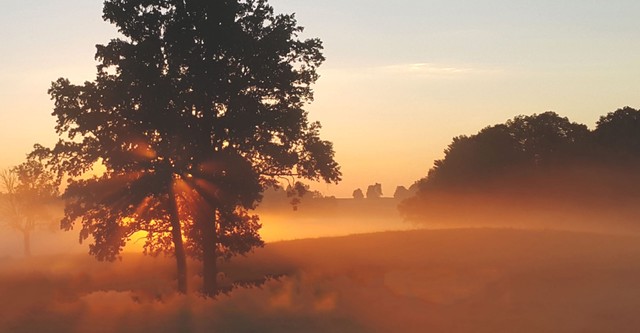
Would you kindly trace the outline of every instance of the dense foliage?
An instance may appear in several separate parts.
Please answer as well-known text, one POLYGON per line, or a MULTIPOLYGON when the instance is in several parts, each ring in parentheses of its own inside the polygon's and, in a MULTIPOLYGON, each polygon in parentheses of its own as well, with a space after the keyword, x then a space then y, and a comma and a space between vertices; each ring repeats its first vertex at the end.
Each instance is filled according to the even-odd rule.
POLYGON ((205 293, 215 294, 216 258, 245 253, 255 246, 261 246, 258 218, 247 213, 260 201, 262 191, 284 177, 338 182, 340 174, 331 143, 320 139, 318 123, 309 122, 303 106, 314 98, 311 86, 318 77, 316 69, 323 61, 321 40, 297 38, 301 30, 293 15, 279 15, 263 0, 221 1, 178 0, 134 1, 106 0, 103 19, 117 26, 122 36, 97 47, 98 72, 94 81, 76 85, 62 78, 53 83, 49 92, 55 103, 56 131, 62 138, 54 148, 37 147, 33 155, 47 160, 60 177, 71 176, 65 196, 68 201, 63 227, 69 230, 78 219, 82 225, 82 238, 94 237, 90 252, 101 259, 114 259, 135 231, 148 232, 146 248, 149 252, 175 251, 180 272, 185 250, 204 261, 205 293), (101 175, 84 181, 78 177, 100 164, 107 170, 101 175))
POLYGON ((456 137, 446 149, 444 158, 436 161, 426 177, 417 182, 419 190, 416 196, 405 201, 401 206, 401 211, 409 218, 418 219, 432 208, 439 194, 472 194, 495 198, 502 197, 512 203, 520 198, 523 205, 535 201, 538 205, 545 197, 548 202, 566 201, 579 198, 583 203, 601 199, 607 196, 614 198, 628 198, 640 196, 635 176, 640 165, 640 111, 629 107, 625 107, 601 117, 594 130, 589 130, 585 125, 574 123, 553 112, 516 117, 504 123, 486 127, 474 135, 456 137))

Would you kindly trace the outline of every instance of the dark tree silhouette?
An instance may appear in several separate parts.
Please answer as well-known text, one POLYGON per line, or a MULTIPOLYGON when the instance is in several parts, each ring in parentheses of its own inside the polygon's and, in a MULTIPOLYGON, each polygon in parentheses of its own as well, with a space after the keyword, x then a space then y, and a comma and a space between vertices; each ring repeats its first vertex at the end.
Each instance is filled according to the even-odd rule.
POLYGON ((444 159, 436 160, 428 175, 420 184, 430 188, 473 187, 482 184, 515 171, 520 173, 524 170, 556 164, 568 160, 573 160, 589 151, 589 142, 590 132, 585 125, 570 122, 566 117, 561 117, 553 112, 547 112, 540 114, 535 114, 531 116, 518 116, 502 124, 486 127, 476 134, 471 136, 456 136, 446 150, 444 159))
POLYGON ((415 187, 408 189, 404 186, 397 186, 393 196, 393 198, 400 200, 402 200, 410 197, 414 194, 415 188, 415 187))
POLYGON ((56 209, 60 202, 58 187, 53 174, 49 173, 41 163, 33 160, 29 160, 13 168, 0 172, 0 184, 4 191, 0 203, 0 220, 1 224, 20 232, 23 236, 24 256, 31 256, 31 234, 38 228, 47 228, 52 229, 57 219, 56 209))
POLYGON ((614 197, 621 202, 638 195, 636 170, 640 162, 640 111, 625 107, 600 118, 593 133, 585 125, 574 123, 553 112, 516 117, 503 124, 487 127, 474 135, 455 137, 446 150, 444 158, 436 161, 426 177, 417 182, 419 189, 417 195, 401 202, 400 209, 406 217, 421 213, 440 202, 446 202, 469 195, 469 198, 490 198, 513 203, 524 209, 534 201, 539 205, 564 203, 553 208, 558 210, 571 207, 575 202, 584 210, 585 202, 600 203, 605 196, 614 197))
POLYGON ((375 199, 379 198, 383 195, 382 191, 382 187, 380 183, 376 183, 373 185, 369 185, 367 189, 366 196, 367 199, 375 199))
POLYGON ((567 117, 560 117, 557 113, 549 111, 541 114, 535 114, 531 116, 518 116, 513 119, 505 122, 511 136, 516 140, 519 150, 525 154, 528 163, 535 165, 551 164, 560 161, 569 159, 570 160, 574 159, 580 154, 587 150, 588 141, 590 133, 586 125, 574 123, 570 122, 567 117))
POLYGON ((299 40, 301 30, 293 15, 275 15, 272 7, 262 0, 230 1, 129 1, 107 0, 104 4, 103 19, 116 25, 123 37, 97 47, 98 71, 96 80, 77 86, 64 79, 54 82, 49 92, 55 103, 56 131, 62 138, 53 149, 37 146, 32 155, 46 159, 59 176, 68 175, 73 178, 65 194, 68 202, 62 228, 70 229, 76 219, 82 221, 81 237, 95 239, 89 250, 100 259, 113 260, 135 230, 148 231, 146 248, 151 253, 174 250, 177 260, 180 291, 186 291, 186 252, 203 261, 204 294, 212 296, 217 293, 217 259, 248 251, 261 243, 258 218, 247 213, 259 202, 263 190, 278 183, 281 177, 338 182, 340 175, 331 142, 320 140, 318 123, 310 123, 303 108, 314 96, 310 87, 317 79, 316 69, 323 61, 321 41, 317 39, 299 40), (90 180, 76 178, 97 164, 102 164, 107 172, 90 180))
POLYGON ((632 158, 640 158, 640 111, 629 107, 624 107, 601 117, 597 123, 597 126, 594 132, 596 142, 603 148, 608 158, 615 154, 619 158, 625 159, 632 158))
POLYGON ((445 187, 460 184, 470 185, 476 182, 499 174, 509 168, 522 162, 525 153, 518 146, 516 139, 510 134, 507 125, 498 125, 491 127, 487 127, 474 136, 463 136, 455 137, 445 151, 445 159, 434 161, 434 166, 429 172, 427 179, 429 187, 445 187))
POLYGON ((354 190, 352 194, 353 198, 356 199, 364 199, 364 195, 361 189, 359 188, 355 190, 354 190))

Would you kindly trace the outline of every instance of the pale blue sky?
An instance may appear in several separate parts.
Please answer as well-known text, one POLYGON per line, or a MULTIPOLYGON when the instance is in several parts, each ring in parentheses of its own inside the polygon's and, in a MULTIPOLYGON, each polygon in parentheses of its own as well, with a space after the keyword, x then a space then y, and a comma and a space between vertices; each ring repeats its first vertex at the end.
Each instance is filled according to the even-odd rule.
MULTIPOLYGON (((320 69, 321 78, 316 87, 316 100, 309 108, 311 118, 324 124, 324 138, 334 141, 338 160, 343 165, 344 183, 337 186, 318 186, 328 195, 349 196, 354 189, 376 182, 382 182, 385 194, 391 195, 396 185, 408 185, 425 175, 433 160, 442 156, 442 151, 454 135, 475 133, 484 126, 500 122, 519 114, 529 114, 553 110, 574 120, 592 126, 600 115, 626 105, 640 108, 640 1, 516 1, 433 1, 399 0, 393 2, 318 0, 271 0, 277 12, 295 12, 300 24, 306 27, 305 36, 322 38, 327 62, 320 69)), ((94 46, 115 36, 115 29, 101 21, 101 1, 77 0, 39 0, 13 1, 3 0, 0 21, 0 141, 10 143, 0 147, 0 168, 17 163, 36 141, 51 145, 55 140, 50 103, 46 91, 51 81, 63 75, 77 83, 92 78, 94 73, 94 46)))

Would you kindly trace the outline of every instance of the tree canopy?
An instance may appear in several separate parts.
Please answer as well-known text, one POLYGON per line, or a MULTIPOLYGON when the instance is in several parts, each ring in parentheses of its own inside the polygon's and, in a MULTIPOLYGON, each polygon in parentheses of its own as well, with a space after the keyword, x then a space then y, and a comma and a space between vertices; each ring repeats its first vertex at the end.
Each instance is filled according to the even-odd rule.
POLYGON ((383 195, 382 190, 382 186, 380 183, 376 183, 367 187, 366 196, 367 199, 375 199, 379 198, 383 195))
POLYGON ((435 161, 433 167, 421 182, 425 187, 473 186, 513 172, 517 172, 538 167, 542 167, 574 160, 586 152, 590 143, 590 132, 585 125, 570 122, 567 117, 562 117, 554 112, 546 112, 529 116, 518 116, 502 124, 486 127, 474 135, 454 137, 452 143, 444 150, 445 158, 435 161))
POLYGON ((439 194, 454 195, 444 201, 460 198, 459 194, 467 194, 504 199, 512 204, 520 198, 521 207, 529 205, 528 201, 545 201, 550 204, 562 201, 568 204, 563 207, 570 207, 569 198, 574 199, 584 208, 584 202, 596 202, 606 196, 623 200, 640 195, 635 175, 640 164, 640 111, 626 106, 601 117, 594 130, 590 130, 584 125, 572 122, 554 112, 548 112, 526 116, 518 116, 503 123, 487 127, 472 135, 455 137, 446 149, 444 158, 436 161, 426 177, 416 182, 419 189, 415 196, 404 201, 401 205, 401 211, 409 218, 418 219, 429 209, 437 209, 433 205, 441 199, 436 198, 439 194))
POLYGON ((204 292, 210 295, 216 294, 216 258, 245 252, 261 244, 258 218, 248 213, 260 200, 263 189, 278 183, 281 178, 340 181, 340 173, 331 143, 319 138, 320 123, 309 121, 303 106, 314 99, 311 86, 318 78, 316 70, 323 60, 321 40, 298 38, 302 30, 293 15, 278 14, 263 0, 223 1, 171 0, 145 1, 106 0, 102 17, 117 27, 122 36, 97 47, 96 58, 99 63, 95 80, 78 86, 63 78, 53 83, 49 92, 55 103, 56 131, 62 139, 52 148, 37 146, 32 155, 47 160, 60 179, 66 175, 71 177, 65 195, 68 201, 62 227, 69 230, 78 219, 82 224, 81 238, 94 237, 90 251, 100 259, 114 260, 134 231, 148 231, 146 249, 152 253, 173 250, 178 258, 178 271, 184 271, 184 251, 203 260, 204 292), (99 163, 107 170, 101 175, 84 181, 78 177, 92 168, 99 163), (186 250, 181 244, 183 237, 186 241, 186 250))
POLYGON ((606 153, 610 158, 614 155, 619 158, 640 158, 640 111, 629 107, 624 107, 601 117, 600 118, 594 131, 594 139, 598 144, 600 149, 606 153))

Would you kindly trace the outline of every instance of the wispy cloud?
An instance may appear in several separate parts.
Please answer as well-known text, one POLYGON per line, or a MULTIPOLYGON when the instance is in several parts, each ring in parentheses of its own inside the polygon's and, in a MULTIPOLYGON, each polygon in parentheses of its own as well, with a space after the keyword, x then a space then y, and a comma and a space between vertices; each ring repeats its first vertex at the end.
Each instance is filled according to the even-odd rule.
POLYGON ((486 74, 498 72, 496 69, 485 68, 474 66, 454 65, 422 62, 424 63, 409 63, 388 65, 379 67, 376 70, 392 74, 418 75, 421 76, 454 76, 476 74, 486 74))
POLYGON ((322 73, 339 73, 340 76, 365 77, 373 76, 380 77, 400 77, 431 78, 464 78, 472 76, 480 76, 493 75, 506 72, 502 69, 476 65, 469 65, 449 64, 422 62, 404 63, 380 65, 376 66, 359 67, 337 68, 326 70, 322 73))

